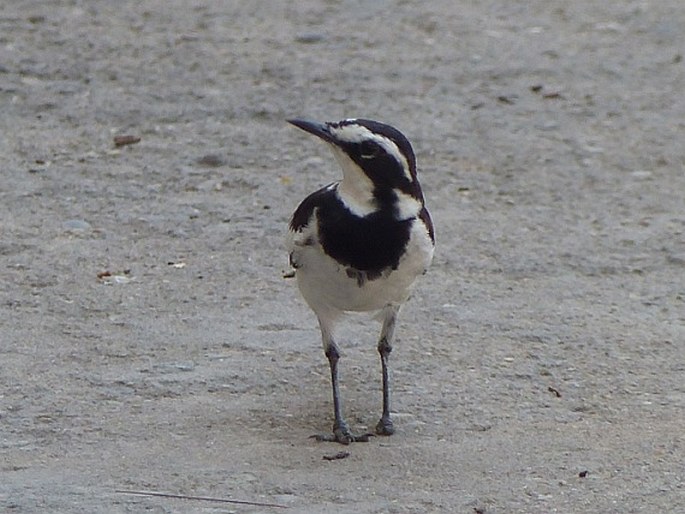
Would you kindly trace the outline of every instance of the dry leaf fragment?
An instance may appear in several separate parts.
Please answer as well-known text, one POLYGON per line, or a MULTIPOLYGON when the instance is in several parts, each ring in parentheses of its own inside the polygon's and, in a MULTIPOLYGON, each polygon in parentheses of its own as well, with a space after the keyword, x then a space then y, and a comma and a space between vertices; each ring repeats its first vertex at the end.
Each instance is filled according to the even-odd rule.
POLYGON ((345 451, 341 451, 333 455, 325 455, 321 458, 324 460, 331 461, 344 459, 350 456, 350 452, 345 451))
POLYGON ((119 136, 115 136, 113 140, 115 147, 122 147, 122 146, 135 144, 141 141, 141 137, 130 135, 123 135, 119 136))

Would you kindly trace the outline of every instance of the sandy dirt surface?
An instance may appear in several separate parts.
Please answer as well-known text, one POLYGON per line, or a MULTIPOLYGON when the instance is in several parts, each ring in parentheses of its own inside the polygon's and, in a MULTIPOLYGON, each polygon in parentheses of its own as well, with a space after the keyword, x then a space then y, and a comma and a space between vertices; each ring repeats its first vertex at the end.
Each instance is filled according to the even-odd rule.
MULTIPOLYGON (((25 1, 5 1, 0 8, 0 511, 17 513, 282 512, 277 508, 131 496, 116 490, 150 490, 282 504, 299 513, 685 513, 685 62, 685 9, 681 1, 349 1, 25 1), (304 195, 340 176, 325 146, 284 122, 295 115, 328 121, 363 115, 400 127, 414 144, 438 242, 434 264, 403 311, 393 358, 396 435, 346 447, 313 441, 310 434, 330 430, 332 413, 328 372, 315 319, 284 272, 288 262, 282 245, 289 215, 304 195), (116 147, 114 137, 139 136, 140 142, 116 147), (343 449, 346 459, 325 460, 343 449)), ((355 317, 343 331, 341 368, 346 417, 357 431, 373 427, 380 413, 380 364, 375 349, 378 323, 355 317)))

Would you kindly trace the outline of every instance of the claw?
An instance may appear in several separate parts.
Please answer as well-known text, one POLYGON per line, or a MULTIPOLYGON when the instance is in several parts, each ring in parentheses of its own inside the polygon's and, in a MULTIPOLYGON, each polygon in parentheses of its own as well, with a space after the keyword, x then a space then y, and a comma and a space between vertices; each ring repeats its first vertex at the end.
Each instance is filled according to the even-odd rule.
POLYGON ((392 435, 395 431, 393 423, 390 418, 381 418, 377 424, 375 428, 377 435, 388 436, 392 435))
POLYGON ((335 427, 333 433, 327 434, 316 434, 309 437, 321 442, 336 442, 345 445, 355 442, 368 442, 370 438, 376 435, 372 433, 352 434, 347 426, 341 426, 335 427))
POLYGON ((361 434, 353 436, 353 442, 368 442, 371 437, 375 437, 375 433, 363 433, 365 434, 361 434))

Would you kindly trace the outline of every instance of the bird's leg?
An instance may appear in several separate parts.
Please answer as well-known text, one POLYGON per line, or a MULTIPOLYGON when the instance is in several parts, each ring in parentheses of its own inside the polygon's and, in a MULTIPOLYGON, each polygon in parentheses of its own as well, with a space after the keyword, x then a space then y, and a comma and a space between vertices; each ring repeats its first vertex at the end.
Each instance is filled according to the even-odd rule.
POLYGON ((376 426, 376 434, 381 435, 392 435, 394 432, 394 427, 390 415, 390 382, 388 362, 389 356, 392 350, 392 344, 394 337, 394 333, 398 311, 398 307, 388 306, 384 313, 384 319, 380 337, 377 348, 380 355, 382 368, 382 381, 383 407, 382 416, 376 426))
POLYGON ((388 365, 388 359, 389 355, 392 350, 392 346, 387 339, 383 338, 379 342, 378 349, 381 358, 382 370, 382 379, 383 407, 382 416, 376 426, 376 433, 379 435, 392 435, 394 432, 394 427, 390 415, 390 385, 388 365))
POLYGON ((329 362, 333 396, 334 416, 333 435, 327 434, 313 436, 318 440, 323 441, 338 442, 346 445, 352 442, 367 442, 369 438, 372 434, 366 434, 356 435, 352 434, 347 423, 344 419, 342 413, 341 397, 338 382, 338 363, 340 356, 339 351, 332 337, 331 331, 321 323, 325 354, 329 362))
POLYGON ((333 434, 336 440, 344 444, 349 444, 353 438, 350 432, 349 427, 343 417, 338 380, 338 362, 340 357, 337 346, 333 342, 326 351, 326 356, 328 359, 330 368, 333 399, 334 417, 333 434))

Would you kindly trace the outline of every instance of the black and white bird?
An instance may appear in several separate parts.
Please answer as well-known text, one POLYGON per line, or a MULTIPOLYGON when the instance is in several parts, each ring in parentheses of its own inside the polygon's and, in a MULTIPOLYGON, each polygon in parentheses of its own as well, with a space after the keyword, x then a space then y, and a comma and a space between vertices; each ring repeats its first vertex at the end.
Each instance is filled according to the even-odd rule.
POLYGON ((390 414, 390 392, 388 358, 392 348, 397 317, 401 306, 408 298, 415 280, 426 271, 432 260, 434 248, 434 229, 417 176, 415 155, 409 142, 401 132, 389 125, 366 119, 348 119, 338 122, 321 123, 302 119, 291 119, 290 123, 328 143, 342 169, 343 178, 309 195, 296 209, 290 221, 288 239, 289 258, 302 295, 317 317, 321 329, 324 351, 330 365, 335 420, 332 435, 316 436, 319 440, 335 441, 345 444, 356 441, 366 441, 371 434, 354 435, 343 418, 338 379, 339 350, 334 337, 336 324, 346 312, 378 312, 382 321, 382 327, 377 346, 381 358, 383 403, 382 417, 376 426, 376 435, 392 435, 394 429, 390 414))

